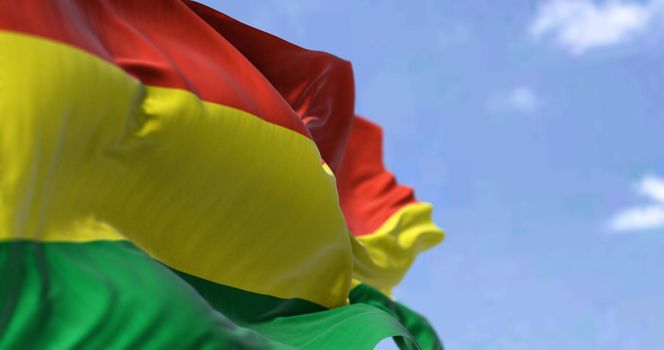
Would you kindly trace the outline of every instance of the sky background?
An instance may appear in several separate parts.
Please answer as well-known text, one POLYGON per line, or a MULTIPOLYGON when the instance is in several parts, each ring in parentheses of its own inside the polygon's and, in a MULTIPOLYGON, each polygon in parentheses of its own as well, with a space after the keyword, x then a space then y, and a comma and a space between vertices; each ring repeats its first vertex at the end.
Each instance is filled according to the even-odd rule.
POLYGON ((395 294, 402 302, 428 315, 448 349, 534 350, 541 349, 622 349, 649 350, 664 349, 664 44, 664 1, 517 0, 371 1, 264 0, 260 1, 208 1, 204 2, 242 21, 309 49, 323 50, 353 62, 356 81, 356 111, 384 126, 386 163, 402 183, 413 185, 419 198, 434 204, 436 222, 448 232, 444 243, 421 256, 395 294))

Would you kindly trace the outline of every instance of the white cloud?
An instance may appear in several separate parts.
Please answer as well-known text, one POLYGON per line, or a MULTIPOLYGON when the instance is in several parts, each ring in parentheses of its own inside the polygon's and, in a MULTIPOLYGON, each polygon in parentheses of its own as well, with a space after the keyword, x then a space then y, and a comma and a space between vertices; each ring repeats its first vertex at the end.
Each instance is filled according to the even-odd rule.
POLYGON ((645 3, 627 2, 618 0, 599 2, 591 0, 550 0, 539 7, 538 12, 530 27, 530 34, 537 38, 551 36, 561 46, 573 54, 579 55, 591 49, 620 44, 630 40, 650 27, 654 20, 664 14, 664 0, 651 0, 645 3))
POLYGON ((649 197, 655 201, 660 203, 664 205, 664 179, 659 178, 653 175, 648 175, 643 179, 639 185, 638 189, 639 193, 649 197))
POLYGON ((648 175, 643 178, 637 186, 637 193, 652 199, 654 203, 642 206, 628 208, 619 213, 610 220, 609 226, 613 231, 622 232, 660 228, 664 228, 664 179, 652 175, 648 175))
POLYGON ((652 206, 630 208, 617 215, 611 222, 611 228, 615 231, 631 231, 651 229, 660 227, 664 227, 664 206, 650 205, 652 206))
POLYGON ((514 111, 524 113, 534 113, 538 108, 540 103, 537 95, 531 87, 519 86, 510 90, 506 93, 496 95, 489 99, 488 104, 487 103, 489 110, 496 112, 514 111))
POLYGON ((509 96, 508 103, 514 108, 526 112, 532 112, 536 110, 538 106, 538 99, 534 92, 530 88, 524 87, 518 87, 513 90, 509 96))

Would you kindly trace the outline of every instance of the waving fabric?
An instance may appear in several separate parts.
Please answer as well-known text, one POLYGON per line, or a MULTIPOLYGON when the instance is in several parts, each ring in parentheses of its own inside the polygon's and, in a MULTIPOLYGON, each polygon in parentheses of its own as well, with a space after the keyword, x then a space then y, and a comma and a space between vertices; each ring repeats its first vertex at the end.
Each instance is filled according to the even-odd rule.
POLYGON ((353 114, 353 79, 350 64, 329 54, 306 50, 250 27, 195 2, 132 0, 87 1, 83 0, 0 0, 0 233, 0 270, 5 280, 0 286, 0 348, 264 348, 369 349, 385 337, 396 337, 403 348, 440 348, 434 332, 419 315, 401 308, 371 286, 387 293, 402 277, 417 254, 442 240, 442 232, 431 222, 429 205, 417 202, 411 190, 401 186, 382 168, 379 127, 353 114))

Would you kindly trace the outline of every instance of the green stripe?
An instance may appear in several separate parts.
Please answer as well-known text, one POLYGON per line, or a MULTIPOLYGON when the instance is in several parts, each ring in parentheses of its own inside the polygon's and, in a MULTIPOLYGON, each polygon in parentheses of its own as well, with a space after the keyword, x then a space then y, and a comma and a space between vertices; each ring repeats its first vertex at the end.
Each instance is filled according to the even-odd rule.
MULTIPOLYGON (((312 349, 339 349, 341 343, 344 349, 371 349, 381 340, 389 336, 397 336, 399 344, 408 349, 420 348, 404 335, 409 332, 396 322, 392 313, 387 317, 382 302, 386 297, 381 294, 372 298, 370 303, 380 307, 358 304, 346 306, 329 310, 319 305, 300 299, 283 299, 249 292, 215 283, 180 272, 174 271, 191 285, 217 310, 230 318, 237 323, 253 329, 270 338, 284 343, 297 344, 297 348, 312 349)), ((423 345, 421 349, 435 349, 423 345)))
POLYGON ((215 309, 239 324, 265 322, 280 317, 298 315, 324 311, 326 308, 317 304, 301 299, 283 299, 271 296, 250 292, 216 283, 181 272, 174 270, 180 277, 197 290, 199 294, 209 302, 215 309))
POLYGON ((384 311, 372 306, 364 304, 353 304, 317 313, 276 319, 267 323, 251 325, 251 328, 276 341, 292 344, 302 349, 323 350, 354 349, 372 349, 382 340, 388 337, 399 337, 407 344, 409 349, 420 349, 412 340, 407 330, 395 319, 384 311))
MULTIPOLYGON (((376 289, 366 284, 360 284, 351 291, 349 297, 352 304, 368 304, 380 309, 388 313, 398 320, 410 333, 422 349, 442 350, 443 346, 434 329, 425 318, 407 307, 399 303, 392 300, 376 289)), ((402 339, 395 339, 401 349, 412 349, 411 344, 407 343, 402 339)))
POLYGON ((127 242, 100 241, 88 243, 43 243, 22 241, 0 243, 0 272, 4 279, 0 286, 1 315, 0 322, 0 349, 57 349, 80 348, 102 349, 229 348, 270 348, 270 341, 253 331, 238 327, 221 314, 214 312, 196 292, 173 273, 127 242))
POLYGON ((328 310, 314 304, 300 300, 283 300, 215 284, 173 271, 154 260, 127 241, 99 241, 83 243, 44 243, 28 241, 0 241, 0 272, 4 278, 0 286, 0 348, 27 348, 60 349, 64 348, 147 349, 180 348, 223 348, 256 349, 274 348, 327 349, 371 349, 381 340, 389 336, 410 337, 408 333, 394 317, 376 307, 364 304, 349 305, 328 310), (215 311, 211 305, 225 314, 215 311))

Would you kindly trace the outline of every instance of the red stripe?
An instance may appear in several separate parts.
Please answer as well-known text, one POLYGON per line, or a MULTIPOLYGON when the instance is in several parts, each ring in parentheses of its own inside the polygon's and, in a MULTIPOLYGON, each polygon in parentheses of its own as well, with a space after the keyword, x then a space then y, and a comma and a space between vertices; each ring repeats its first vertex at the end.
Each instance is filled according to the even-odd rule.
POLYGON ((407 204, 416 202, 412 188, 398 184, 393 174, 385 169, 382 160, 382 132, 379 126, 356 116, 341 168, 337 175, 337 182, 340 198, 340 203, 350 231, 356 236, 373 233, 393 214, 407 204))
MULTIPOLYGON (((0 29, 22 32, 63 42, 80 48, 115 64, 147 85, 185 89, 194 93, 204 100, 237 108, 310 137, 310 134, 298 116, 271 84, 243 54, 180 1, 176 0, 115 0, 101 1, 79 0, 0 0, 0 29)), ((279 66, 278 53, 265 51, 265 60, 271 60, 275 66, 279 66)))

